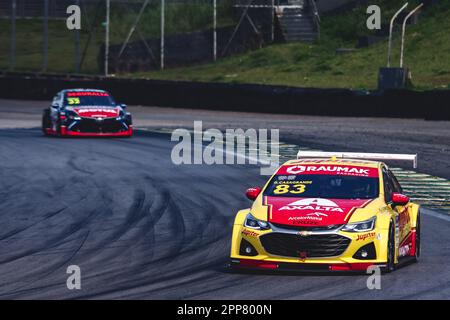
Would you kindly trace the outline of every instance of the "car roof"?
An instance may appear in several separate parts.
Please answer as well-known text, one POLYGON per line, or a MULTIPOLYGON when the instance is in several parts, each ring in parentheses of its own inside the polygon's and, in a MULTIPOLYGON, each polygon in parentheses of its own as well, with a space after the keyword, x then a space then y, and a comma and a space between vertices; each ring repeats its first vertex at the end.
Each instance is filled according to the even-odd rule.
POLYGON ((291 160, 286 162, 281 166, 288 166, 300 164, 303 165, 315 165, 319 164, 324 165, 346 165, 363 167, 372 168, 378 168, 385 164, 379 161, 362 160, 354 159, 335 159, 313 158, 309 158, 307 159, 301 159, 291 160))

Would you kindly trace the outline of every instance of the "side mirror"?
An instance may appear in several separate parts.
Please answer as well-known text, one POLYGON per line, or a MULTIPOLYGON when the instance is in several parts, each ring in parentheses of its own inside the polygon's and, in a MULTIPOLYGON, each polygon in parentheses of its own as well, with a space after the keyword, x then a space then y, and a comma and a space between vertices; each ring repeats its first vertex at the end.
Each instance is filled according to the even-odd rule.
POLYGON ((127 105, 125 104, 120 104, 119 106, 123 109, 125 110, 127 107, 127 105))
POLYGON ((255 187, 247 189, 246 193, 246 197, 252 201, 256 199, 261 192, 261 188, 257 187, 255 187))
POLYGON ((406 196, 400 193, 393 193, 392 196, 392 202, 394 206, 401 205, 399 206, 403 206, 409 203, 410 200, 409 197, 406 196))

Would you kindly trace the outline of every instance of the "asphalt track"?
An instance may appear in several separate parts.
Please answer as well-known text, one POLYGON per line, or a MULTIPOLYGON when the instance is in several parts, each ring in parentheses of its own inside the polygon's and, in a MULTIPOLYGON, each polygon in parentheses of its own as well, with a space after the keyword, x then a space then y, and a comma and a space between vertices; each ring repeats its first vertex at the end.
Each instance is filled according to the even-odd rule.
POLYGON ((243 193, 247 187, 262 184, 266 178, 259 176, 259 167, 244 165, 208 166, 204 165, 176 166, 171 162, 170 154, 174 144, 168 135, 141 131, 133 139, 63 139, 43 137, 39 130, 30 128, 18 129, 0 129, 0 299, 47 299, 96 298, 153 299, 273 299, 450 299, 450 217, 425 209, 422 225, 422 258, 420 263, 404 267, 391 274, 382 276, 382 290, 369 290, 366 285, 367 277, 363 275, 322 274, 298 274, 294 275, 230 273, 225 267, 228 257, 231 227, 236 210, 250 206, 243 193), (82 289, 70 291, 66 286, 66 268, 70 265, 79 265, 82 273, 82 289))

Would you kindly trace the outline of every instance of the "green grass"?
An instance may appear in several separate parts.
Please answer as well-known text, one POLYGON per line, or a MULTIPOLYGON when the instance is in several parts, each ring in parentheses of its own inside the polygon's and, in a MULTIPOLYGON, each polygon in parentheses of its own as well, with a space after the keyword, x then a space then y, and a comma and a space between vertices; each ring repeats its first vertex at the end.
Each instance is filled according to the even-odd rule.
MULTIPOLYGON (((16 71, 42 71, 43 55, 43 43, 42 39, 43 21, 38 19, 28 20, 18 19, 16 28, 17 40, 16 71)), ((189 32, 211 28, 213 23, 212 6, 201 0, 193 1, 188 3, 176 4, 167 4, 166 9, 166 36, 180 32, 189 32)), ((67 30, 65 20, 49 21, 49 66, 48 71, 67 73, 75 72, 75 32, 67 30)), ((102 6, 98 12, 95 7, 87 12, 82 13, 81 47, 82 51, 88 41, 90 26, 94 26, 94 31, 86 53, 85 60, 82 67, 82 73, 99 73, 98 58, 99 50, 105 38, 104 17, 104 9, 102 6)), ((110 30, 111 44, 122 44, 134 23, 140 8, 138 7, 133 10, 128 6, 116 3, 112 5, 110 21, 111 21, 110 30)), ((140 33, 146 38, 160 37, 160 5, 155 3, 148 6, 141 18, 138 28, 140 33)), ((9 20, 0 20, 0 69, 5 70, 9 68, 10 62, 10 31, 11 26, 9 20)), ((234 24, 231 8, 231 0, 223 0, 218 7, 218 26, 234 24)), ((139 37, 137 30, 130 41, 136 41, 139 37)))
MULTIPOLYGON (((365 26, 367 16, 365 12, 366 7, 359 7, 354 10, 333 16, 324 16, 322 20, 322 35, 320 43, 308 44, 300 43, 278 44, 237 56, 221 59, 216 63, 134 74, 126 74, 120 76, 176 80, 212 81, 217 82, 274 84, 307 87, 330 87, 372 89, 377 88, 378 68, 387 64, 387 40, 369 48, 361 49, 354 53, 336 54, 336 47, 355 48, 359 36, 371 34, 365 26)), ((434 88, 450 88, 450 1, 445 1, 440 5, 425 13, 418 25, 408 27, 406 40, 405 63, 411 69, 413 87, 418 90, 434 88)), ((42 63, 41 21, 18 21, 18 45, 17 70, 40 70, 42 63)), ((64 21, 50 21, 50 71, 59 72, 74 72, 74 34, 66 30, 64 21)), ((211 22, 210 7, 198 4, 167 8, 167 33, 185 32, 207 28, 211 22)), ((116 9, 112 13, 111 37, 113 43, 122 43, 136 16, 116 9)), ((97 21, 97 27, 83 67, 83 73, 98 73, 98 49, 104 38, 104 30, 101 25, 102 21, 97 21)), ((151 7, 144 16, 140 25, 143 35, 148 36, 159 36, 159 7, 151 7)), ((379 4, 382 9, 383 22, 387 22, 395 10, 403 4, 403 0, 373 0, 370 4, 379 4)), ((0 43, 9 44, 9 21, 0 20, 0 43)), ((397 29, 393 50, 393 66, 399 65, 400 39, 397 29)), ((7 69, 9 49, 7 45, 0 47, 0 69, 7 69)), ((221 25, 232 23, 232 15, 228 7, 220 8, 221 25)), ((83 45, 88 37, 87 27, 81 33, 83 45)), ((409 10, 413 8, 419 1, 411 0, 409 10)))
MULTIPOLYGON (((320 43, 312 44, 295 43, 272 45, 260 50, 220 60, 212 64, 143 73, 136 75, 145 78, 225 82, 234 83, 250 83, 288 85, 306 87, 326 87, 372 89, 377 87, 378 68, 387 64, 387 41, 368 48, 361 49, 354 53, 336 54, 336 48, 341 47, 351 48, 356 46, 358 36, 370 34, 365 25, 367 16, 365 12, 366 7, 361 7, 347 13, 323 18, 322 27, 322 38, 320 43)), ((427 12, 417 25, 407 27, 405 63, 411 70, 414 89, 450 88, 450 4, 447 2, 427 12)), ((404 1, 381 0, 372 2, 381 5, 384 23, 404 1)), ((397 32, 393 48, 393 66, 398 66, 400 57, 400 39, 397 32)), ((414 8, 415 2, 410 1, 410 9, 414 8)))
MULTIPOLYGON (((43 28, 42 21, 34 20, 18 20, 16 27, 17 32, 16 45, 16 71, 41 71, 43 64, 43 42, 41 34, 43 28)), ((49 21, 49 60, 48 71, 67 73, 75 72, 75 33, 66 29, 65 21, 49 21)), ((97 59, 98 51, 100 44, 103 39, 99 33, 95 33, 90 46, 88 48, 84 64, 83 71, 87 73, 94 73, 98 71, 97 59)), ((0 69, 8 70, 10 61, 10 49, 8 45, 0 47, 0 69)), ((2 31, 0 34, 0 43, 9 44, 10 40, 10 25, 8 21, 0 20, 0 27, 2 31)), ((84 43, 88 40, 88 34, 87 30, 82 30, 80 35, 82 51, 84 43)))
MULTIPOLYGON (((165 35, 189 32, 211 28, 213 24, 213 10, 211 4, 207 3, 203 0, 191 0, 190 3, 166 4, 165 23, 165 35)), ((134 24, 138 11, 132 12, 131 13, 123 10, 127 6, 121 6, 117 5, 111 13, 111 37, 119 42, 124 40, 124 37, 128 34, 130 27, 134 24)), ((161 9, 159 1, 149 5, 143 14, 140 21, 139 26, 140 31, 147 37, 160 37, 160 21, 161 9)), ((228 25, 233 23, 232 5, 233 0, 224 0, 219 2, 217 10, 218 26, 228 25)))

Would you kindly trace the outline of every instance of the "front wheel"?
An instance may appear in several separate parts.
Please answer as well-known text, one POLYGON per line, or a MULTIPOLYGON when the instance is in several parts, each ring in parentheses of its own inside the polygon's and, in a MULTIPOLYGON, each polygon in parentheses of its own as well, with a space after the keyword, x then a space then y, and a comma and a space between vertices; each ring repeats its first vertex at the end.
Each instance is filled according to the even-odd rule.
POLYGON ((42 130, 44 135, 48 135, 48 129, 52 128, 51 127, 50 110, 46 109, 45 109, 43 113, 42 120, 42 130))
POLYGON ((385 269, 384 267, 384 272, 389 273, 394 271, 395 269, 395 229, 394 224, 392 221, 389 228, 389 235, 387 249, 387 261, 385 269))
POLYGON ((131 126, 133 123, 132 119, 132 115, 131 114, 127 114, 125 122, 127 126, 131 126))
POLYGON ((415 236, 415 247, 414 262, 418 262, 420 257, 421 251, 421 239, 420 234, 421 230, 420 219, 420 211, 417 217, 416 229, 415 236))

